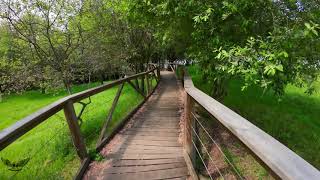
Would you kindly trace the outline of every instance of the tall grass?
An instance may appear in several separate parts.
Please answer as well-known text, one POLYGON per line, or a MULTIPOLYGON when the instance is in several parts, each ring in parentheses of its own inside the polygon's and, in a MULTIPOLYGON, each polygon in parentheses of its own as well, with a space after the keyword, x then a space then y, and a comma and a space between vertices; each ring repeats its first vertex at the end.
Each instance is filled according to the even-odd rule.
MULTIPOLYGON (((0 157, 4 160, 0 160, 0 179, 68 179, 72 179, 80 165, 80 161, 77 156, 70 137, 70 133, 64 117, 63 112, 59 112, 32 130, 0 152, 0 157), (24 161, 28 162, 20 168, 13 168, 7 164, 14 163, 23 163, 24 161), (7 159, 11 163, 4 163, 7 159)), ((56 94, 42 94, 37 91, 31 91, 19 95, 17 94, 5 97, 4 101, 0 103, 0 130, 5 128, 22 118, 34 112, 38 109, 66 95, 63 91, 56 94)), ((96 141, 118 88, 119 87, 115 87, 91 97, 91 102, 85 110, 82 116, 83 121, 81 125, 81 131, 88 149, 89 150, 95 148, 96 141)), ((143 97, 136 92, 130 85, 126 84, 123 89, 111 122, 108 128, 108 133, 134 108, 143 100, 143 97)), ((78 92, 87 88, 86 84, 74 87, 74 91, 78 92)), ((81 109, 81 105, 77 103, 75 105, 76 112, 78 115, 81 109)), ((87 87, 93 87, 97 85, 95 82, 87 87)), ((155 85, 155 81, 153 81, 152 85, 155 85)), ((89 102, 87 98, 84 102, 89 102)))

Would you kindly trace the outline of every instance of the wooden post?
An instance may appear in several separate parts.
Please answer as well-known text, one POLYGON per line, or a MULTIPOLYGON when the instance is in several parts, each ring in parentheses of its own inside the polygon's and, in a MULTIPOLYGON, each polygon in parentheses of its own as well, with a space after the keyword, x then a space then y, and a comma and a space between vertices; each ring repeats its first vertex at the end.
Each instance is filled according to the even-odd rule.
POLYGON ((137 77, 135 80, 135 84, 138 89, 139 87, 139 82, 137 77))
POLYGON ((77 153, 81 160, 82 161, 88 156, 85 144, 81 135, 80 127, 79 127, 73 104, 73 102, 72 101, 68 101, 65 106, 64 109, 64 113, 70 130, 73 142, 73 143, 76 148, 77 153))
POLYGON ((157 75, 159 82, 161 78, 160 73, 160 66, 158 66, 157 69, 157 75))
POLYGON ((181 69, 182 74, 181 72, 181 79, 182 85, 184 88, 184 79, 185 73, 185 69, 183 66, 181 69))
POLYGON ((194 122, 194 121, 191 114, 193 109, 194 103, 193 99, 185 92, 185 114, 184 139, 184 147, 192 162, 194 169, 196 165, 195 161, 196 157, 196 152, 194 146, 192 142, 194 136, 193 135, 192 125, 195 129, 194 122))
POLYGON ((144 76, 141 76, 141 90, 145 95, 145 87, 144 80, 144 76))
POLYGON ((152 85, 153 77, 151 72, 149 75, 150 76, 149 79, 150 83, 149 81, 149 92, 153 91, 152 90, 152 85))
POLYGON ((146 88, 147 96, 148 96, 150 92, 150 84, 149 79, 149 75, 147 72, 146 77, 147 88, 146 86, 147 90, 146 88))

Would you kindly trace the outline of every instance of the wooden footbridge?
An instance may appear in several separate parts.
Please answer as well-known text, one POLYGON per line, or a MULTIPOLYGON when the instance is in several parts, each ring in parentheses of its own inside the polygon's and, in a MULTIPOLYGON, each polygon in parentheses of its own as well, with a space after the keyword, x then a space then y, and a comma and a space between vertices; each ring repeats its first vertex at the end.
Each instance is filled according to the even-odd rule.
POLYGON ((120 133, 121 138, 110 151, 111 151, 107 158, 111 161, 107 168, 103 169, 103 173, 99 173, 97 176, 89 174, 87 179, 130 179, 134 180, 147 179, 186 179, 189 174, 187 166, 183 156, 183 151, 182 144, 178 142, 180 114, 179 111, 179 95, 177 82, 173 73, 171 72, 163 72, 161 77, 162 81, 159 85, 159 89, 152 95, 140 113, 138 117, 134 118, 132 127, 126 129, 120 133))
MULTIPOLYGON (((283 179, 320 179, 320 172, 311 165, 282 144, 258 128, 242 117, 194 87, 192 81, 185 71, 182 76, 182 83, 177 80, 174 72, 178 66, 174 64, 170 64, 172 71, 160 71, 160 68, 153 64, 148 71, 128 77, 91 89, 61 99, 25 118, 8 128, 0 132, 0 151, 6 148, 32 129, 63 109, 75 149, 82 162, 74 179, 155 179, 198 179, 198 164, 202 162, 207 172, 207 179, 227 179, 222 170, 216 169, 218 176, 212 174, 201 153, 205 152, 212 161, 214 167, 214 161, 197 133, 198 129, 205 128, 197 118, 195 107, 201 107, 212 116, 212 120, 216 121, 238 139, 270 173, 273 177, 283 179), (78 117, 74 108, 75 103, 116 86, 119 88, 100 133, 96 148, 97 151, 107 151, 106 158, 107 164, 94 173, 95 164, 89 155, 79 126, 78 117), (125 83, 129 84, 145 99, 131 112, 106 136, 106 132, 125 83), (158 83, 153 89, 151 84, 152 79, 158 83)), ((245 175, 235 172, 237 175, 235 179, 245 179, 245 175)))

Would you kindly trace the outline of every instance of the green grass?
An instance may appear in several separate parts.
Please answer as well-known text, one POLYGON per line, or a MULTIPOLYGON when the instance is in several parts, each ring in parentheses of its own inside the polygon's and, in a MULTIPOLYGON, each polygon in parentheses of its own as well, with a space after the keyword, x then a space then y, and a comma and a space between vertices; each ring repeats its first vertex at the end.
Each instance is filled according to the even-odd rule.
MULTIPOLYGON (((0 158, 11 160, 9 162, 20 162, 24 160, 29 160, 27 164, 19 171, 13 171, 0 160, 0 179, 57 179, 72 179, 76 172, 80 166, 80 162, 73 147, 69 131, 62 111, 56 114, 27 133, 16 141, 0 152, 0 158)), ((59 92, 55 94, 42 94, 37 91, 30 91, 22 94, 16 94, 5 97, 0 104, 0 130, 6 128, 20 119, 34 112, 42 107, 51 103, 58 99, 67 95, 64 91, 59 92)), ((94 149, 103 123, 111 106, 114 97, 119 87, 115 87, 91 97, 91 104, 88 105, 82 116, 83 122, 81 126, 81 131, 88 149, 94 149)), ((107 133, 109 133, 120 121, 124 117, 140 103, 143 99, 130 85, 126 84, 123 89, 107 133)), ((87 85, 74 86, 73 91, 78 92, 88 88, 87 85)), ((75 107, 77 114, 80 113, 81 105, 76 102, 75 107)), ((93 83, 88 87, 93 87, 99 84, 93 83)), ((155 86, 156 83, 154 79, 151 85, 155 86)), ((87 98, 84 102, 88 102, 87 98)))
MULTIPOLYGON (((319 119, 320 115, 320 93, 318 92, 312 95, 305 94, 305 89, 296 87, 292 85, 288 85, 285 90, 285 95, 281 98, 281 102, 271 91, 263 94, 263 92, 261 88, 254 86, 249 87, 246 91, 241 91, 241 81, 237 80, 233 80, 229 83, 228 90, 228 94, 222 103, 236 112, 278 140, 320 170, 320 159, 319 155, 320 145, 320 123, 319 119)), ((196 86, 205 92, 210 92, 210 84, 202 81, 201 73, 198 67, 194 66, 188 69, 189 72, 196 86)), ((320 92, 320 81, 317 88, 320 92)))

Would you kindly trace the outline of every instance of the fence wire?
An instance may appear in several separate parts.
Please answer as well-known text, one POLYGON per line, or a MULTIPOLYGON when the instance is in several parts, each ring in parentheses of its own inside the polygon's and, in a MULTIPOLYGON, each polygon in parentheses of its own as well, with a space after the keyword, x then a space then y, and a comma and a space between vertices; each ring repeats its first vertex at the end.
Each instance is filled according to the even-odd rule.
MULTIPOLYGON (((33 152, 30 156, 30 154, 26 155, 26 163, 18 170, 12 174, 9 178, 10 179, 15 179, 17 175, 27 170, 32 163, 38 163, 37 161, 33 162, 34 158, 38 156, 41 152, 45 151, 48 146, 55 140, 60 137, 58 134, 63 133, 63 129, 69 127, 66 124, 65 118, 60 115, 59 113, 62 112, 61 111, 50 117, 57 117, 58 120, 61 121, 57 127, 52 129, 53 133, 54 134, 41 143, 41 145, 35 150, 33 152)), ((94 106, 101 106, 106 104, 114 100, 114 95, 112 95, 112 97, 107 99, 107 100, 100 103, 93 102, 91 104, 91 98, 89 98, 89 103, 84 103, 86 107, 82 108, 80 108, 80 111, 75 111, 77 112, 81 112, 77 115, 78 121, 79 124, 79 120, 83 117, 80 116, 83 116, 84 121, 80 123, 84 126, 88 120, 89 119, 86 119, 91 117, 91 115, 87 115, 94 109, 94 106)), ((95 128, 93 132, 90 132, 89 136, 83 137, 85 138, 89 138, 98 134, 101 129, 101 127, 97 127, 99 128, 95 128)), ((122 94, 126 94, 131 90, 134 88, 126 86, 122 92, 120 93, 122 94)), ((40 165, 32 169, 32 171, 37 170, 35 171, 40 171, 40 170, 43 166, 40 165)), ((61 156, 56 156, 52 159, 50 159, 50 162, 55 162, 61 156)), ((104 97, 108 97, 111 95, 109 94, 104 97)), ((81 104, 86 100, 83 100, 80 104, 81 104)), ((139 97, 139 95, 142 96, 138 93, 137 93, 139 97)), ((108 114, 109 110, 107 110, 108 114)), ((134 92, 136 92, 135 89, 134 92)), ((152 78, 151 81, 152 83, 152 78)))
MULTIPOLYGON (((206 153, 210 159, 213 165, 219 174, 222 179, 224 179, 224 177, 219 169, 215 164, 210 154, 204 144, 199 136, 193 126, 191 126, 192 129, 194 133, 197 137, 197 138, 202 146, 206 152, 206 153)), ((211 175, 208 171, 210 178, 211 176, 211 175)))
POLYGON ((201 160, 207 172, 210 177, 211 180, 213 180, 213 179, 209 170, 205 162, 204 163, 204 159, 203 159, 201 154, 198 148, 193 140, 192 141, 193 145, 195 148, 197 152, 197 153, 201 160))
MULTIPOLYGON (((233 170, 241 180, 243 180, 244 179, 236 168, 231 162, 224 152, 222 150, 218 143, 216 142, 206 129, 200 121, 193 112, 191 113, 194 118, 204 131, 210 139, 212 142, 217 148, 221 153, 226 160, 228 164, 232 167, 233 170)), ((198 136, 197 137, 200 141, 201 143, 201 140, 197 133, 194 133, 198 136)), ((211 156, 209 154, 210 159, 212 160, 211 156)), ((207 152, 208 152, 206 148, 204 147, 207 152)), ((196 131, 193 128, 194 132, 196 131)))
MULTIPOLYGON (((57 133, 55 133, 43 143, 42 142, 41 146, 32 154, 27 158, 29 159, 25 166, 23 166, 20 170, 15 172, 10 178, 11 179, 12 179, 18 175, 20 173, 26 169, 34 157, 35 157, 41 152, 45 150, 45 146, 46 148, 57 136, 57 134, 61 133, 61 132, 65 127, 63 124, 59 129, 55 130, 57 129, 53 130, 57 133)), ((59 118, 59 120, 65 121, 63 120, 65 119, 58 114, 53 115, 59 118)), ((37 171, 38 171, 41 166, 38 166, 37 171)), ((54 161, 58 158, 56 158, 51 161, 54 161)))

